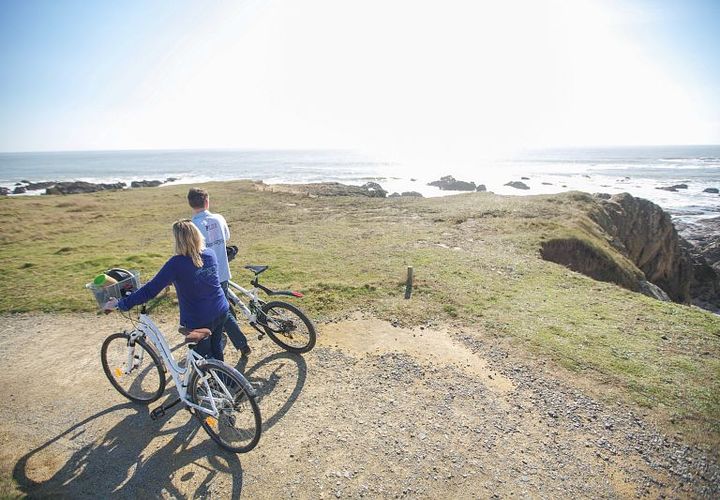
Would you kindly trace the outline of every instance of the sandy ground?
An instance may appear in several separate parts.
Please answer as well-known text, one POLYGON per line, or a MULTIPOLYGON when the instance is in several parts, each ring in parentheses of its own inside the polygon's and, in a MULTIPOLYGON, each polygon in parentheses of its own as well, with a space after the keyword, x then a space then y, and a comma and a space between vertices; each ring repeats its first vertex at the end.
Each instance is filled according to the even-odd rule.
MULTIPOLYGON (((160 422, 151 421, 148 408, 127 402, 107 382, 100 364, 99 349, 106 335, 131 327, 120 315, 101 317, 91 314, 3 315, 0 336, 0 473, 15 480, 21 491, 32 497, 113 498, 145 498, 246 497, 250 498, 433 497, 478 498, 501 497, 594 498, 646 496, 717 497, 720 493, 718 458, 713 452, 661 434, 644 415, 622 405, 604 405, 588 396, 581 385, 516 352, 486 334, 447 326, 404 329, 360 315, 339 322, 320 325, 318 347, 304 356, 288 355, 267 338, 260 341, 251 336, 252 356, 244 360, 228 345, 227 360, 245 374, 258 390, 264 425, 258 448, 242 456, 224 452, 203 431, 189 413, 177 406, 160 422)), ((166 332, 174 332, 174 320, 157 321, 166 332)), ((168 335, 172 345, 181 342, 179 333, 168 335)), ((171 384, 160 402, 175 394, 171 384)))

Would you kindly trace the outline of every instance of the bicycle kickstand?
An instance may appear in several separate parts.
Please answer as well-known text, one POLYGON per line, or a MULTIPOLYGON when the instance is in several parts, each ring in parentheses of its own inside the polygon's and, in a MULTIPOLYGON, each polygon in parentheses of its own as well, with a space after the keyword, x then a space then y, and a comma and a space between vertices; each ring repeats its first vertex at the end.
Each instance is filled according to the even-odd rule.
POLYGON ((158 420, 158 418, 165 416, 167 410, 178 404, 182 400, 179 398, 177 398, 170 403, 166 405, 162 405, 156 408, 150 412, 150 416, 153 421, 158 420))

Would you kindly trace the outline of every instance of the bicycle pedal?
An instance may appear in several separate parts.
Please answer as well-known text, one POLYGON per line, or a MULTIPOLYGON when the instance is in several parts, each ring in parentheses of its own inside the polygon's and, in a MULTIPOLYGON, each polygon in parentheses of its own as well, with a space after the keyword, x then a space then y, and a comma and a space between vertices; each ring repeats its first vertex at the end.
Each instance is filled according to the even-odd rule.
POLYGON ((166 412, 166 410, 163 406, 159 406, 161 407, 156 408, 150 412, 150 416, 152 420, 156 421, 159 418, 165 416, 166 412))

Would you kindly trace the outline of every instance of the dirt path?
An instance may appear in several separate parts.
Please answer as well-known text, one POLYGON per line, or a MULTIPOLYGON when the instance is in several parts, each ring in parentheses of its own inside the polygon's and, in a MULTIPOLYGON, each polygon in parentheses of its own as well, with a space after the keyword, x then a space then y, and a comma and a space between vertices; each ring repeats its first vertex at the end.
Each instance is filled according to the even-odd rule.
MULTIPOLYGON (((147 408, 126 403, 103 377, 98 350, 106 334, 127 327, 119 316, 73 315, 4 315, 0 341, 0 383, 3 404, 0 408, 0 463, 3 477, 14 477, 23 492, 33 496, 56 495, 77 498, 199 497, 306 498, 423 496, 427 497, 538 497, 719 496, 720 475, 717 456, 660 435, 651 424, 627 408, 603 406, 574 387, 545 373, 540 364, 520 360, 483 334, 450 328, 402 329, 377 320, 358 317, 321 326, 318 347, 303 357, 289 356, 268 340, 250 339, 254 352, 246 363, 228 346, 226 360, 245 373, 259 391, 265 431, 258 447, 247 455, 229 455, 215 445, 184 409, 173 410, 162 422, 151 422, 147 408)), ((173 321, 159 323, 168 333, 174 329, 173 321)))

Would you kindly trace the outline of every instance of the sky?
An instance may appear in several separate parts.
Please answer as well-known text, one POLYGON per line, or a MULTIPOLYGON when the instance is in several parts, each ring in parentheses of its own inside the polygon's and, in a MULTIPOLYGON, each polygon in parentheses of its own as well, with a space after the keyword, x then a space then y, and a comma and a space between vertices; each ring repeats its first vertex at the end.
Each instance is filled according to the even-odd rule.
POLYGON ((720 144, 720 0, 507 0, 503 1, 343 0, 170 0, 142 1, 0 0, 0 152, 29 151, 213 148, 281 149, 346 148, 431 158, 503 155, 525 148, 673 144, 720 144))

